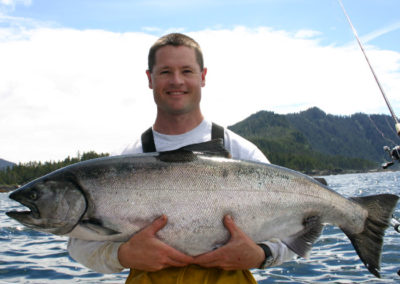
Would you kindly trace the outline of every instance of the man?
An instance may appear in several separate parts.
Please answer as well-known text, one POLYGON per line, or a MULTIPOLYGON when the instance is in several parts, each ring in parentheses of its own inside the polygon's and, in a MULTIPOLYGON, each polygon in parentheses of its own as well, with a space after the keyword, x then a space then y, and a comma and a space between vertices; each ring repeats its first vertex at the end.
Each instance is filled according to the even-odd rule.
MULTIPOLYGON (((126 283, 256 283, 248 269, 280 264, 284 261, 293 257, 293 253, 279 240, 271 240, 261 244, 256 244, 237 227, 230 216, 225 216, 223 222, 231 236, 227 244, 211 252, 195 257, 186 255, 157 239, 157 232, 167 224, 167 216, 162 215, 150 225, 134 235, 126 243, 106 242, 91 242, 74 239, 69 240, 68 249, 73 258, 92 269, 105 273, 118 272, 125 268, 132 268, 126 283)), ((207 70, 204 66, 201 49, 194 40, 182 34, 169 34, 159 39, 151 48, 149 52, 147 76, 157 107, 157 115, 153 127, 143 134, 142 139, 128 147, 122 154, 141 153, 149 150, 158 152, 177 149, 186 145, 209 141, 218 131, 224 140, 225 146, 234 158, 268 163, 267 158, 251 143, 230 131, 219 127, 204 119, 200 107, 201 91, 204 86, 207 70)))

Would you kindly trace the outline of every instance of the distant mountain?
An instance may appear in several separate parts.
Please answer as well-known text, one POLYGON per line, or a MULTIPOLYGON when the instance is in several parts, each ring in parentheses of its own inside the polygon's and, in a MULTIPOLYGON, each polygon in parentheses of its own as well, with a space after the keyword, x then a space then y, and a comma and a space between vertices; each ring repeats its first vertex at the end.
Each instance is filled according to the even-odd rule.
POLYGON ((348 116, 341 116, 329 115, 315 107, 302 112, 282 115, 267 111, 261 111, 234 125, 229 127, 233 131, 255 143, 267 156, 271 162, 306 172, 315 169, 350 169, 363 170, 376 167, 390 157, 383 150, 383 146, 393 146, 400 142, 394 128, 392 117, 385 115, 368 115, 359 113, 348 116))
POLYGON ((389 115, 369 115, 358 113, 348 116, 340 116, 328 115, 318 108, 313 108, 301 113, 288 115, 288 118, 292 125, 307 137, 313 149, 326 154, 340 155, 344 156, 362 158, 381 163, 387 158, 387 154, 383 150, 383 145, 394 146, 400 142, 395 130, 393 120, 389 115))
POLYGON ((0 170, 3 170, 7 168, 8 167, 12 167, 16 164, 11 162, 10 162, 3 159, 0 159, 0 170))

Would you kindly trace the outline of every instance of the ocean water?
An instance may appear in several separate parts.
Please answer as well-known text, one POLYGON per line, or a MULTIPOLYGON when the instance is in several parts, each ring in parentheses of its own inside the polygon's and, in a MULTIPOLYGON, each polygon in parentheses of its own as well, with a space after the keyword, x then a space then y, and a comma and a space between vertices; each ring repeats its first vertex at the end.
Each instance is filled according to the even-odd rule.
MULTIPOLYGON (((84 267, 70 258, 66 250, 66 238, 34 231, 27 228, 5 215, 6 211, 21 208, 16 202, 9 200, 7 193, 0 193, 0 283, 123 283, 127 275, 127 271, 117 274, 106 275, 94 272, 84 267)), ((386 231, 382 256, 381 269, 382 278, 378 279, 368 272, 359 259, 347 237, 336 227, 326 226, 322 235, 314 246, 309 259, 297 259, 280 266, 262 270, 252 270, 253 274, 259 283, 400 283, 400 277, 397 273, 400 269, 400 234, 391 227, 386 231)), ((385 193, 392 193, 400 195, 400 172, 386 172, 382 173, 354 174, 331 176, 325 177, 330 187, 346 197, 385 193)), ((396 216, 400 218, 400 205, 398 205, 395 212, 396 216)))

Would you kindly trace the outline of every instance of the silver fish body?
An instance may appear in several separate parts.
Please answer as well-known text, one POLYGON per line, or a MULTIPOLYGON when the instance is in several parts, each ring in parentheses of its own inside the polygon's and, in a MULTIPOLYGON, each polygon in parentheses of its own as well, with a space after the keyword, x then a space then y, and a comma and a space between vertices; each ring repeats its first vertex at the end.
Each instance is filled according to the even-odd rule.
MULTIPOLYGON (((369 231, 370 221, 382 231, 381 240, 398 197, 394 195, 384 195, 347 199, 306 175, 278 166, 196 154, 190 151, 171 151, 173 152, 109 157, 78 163, 49 174, 26 185, 9 196, 29 207, 32 212, 7 212, 9 216, 32 228, 37 230, 89 240, 124 241, 164 213, 168 218, 168 223, 158 234, 160 239, 181 251, 191 255, 197 255, 211 250, 227 242, 229 234, 222 222, 224 216, 230 214, 238 226, 252 239, 257 242, 278 238, 299 255, 306 256, 312 245, 321 233, 324 224, 331 224, 340 227, 351 240, 361 258, 371 272, 378 276, 380 253, 376 261, 376 251, 370 252, 357 239, 369 231), (373 217, 378 210, 378 217, 373 217)), ((378 241, 377 246, 381 249, 383 243, 378 241)))

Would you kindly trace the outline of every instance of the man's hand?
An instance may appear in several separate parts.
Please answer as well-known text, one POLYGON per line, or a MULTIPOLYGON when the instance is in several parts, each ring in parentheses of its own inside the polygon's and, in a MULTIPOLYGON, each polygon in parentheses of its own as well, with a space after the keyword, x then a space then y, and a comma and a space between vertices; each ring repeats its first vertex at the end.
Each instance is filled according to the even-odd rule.
POLYGON ((226 270, 237 270, 254 268, 258 268, 265 259, 265 254, 262 248, 260 247, 245 234, 234 222, 230 215, 224 217, 224 224, 230 233, 231 236, 229 241, 223 246, 215 250, 198 256, 194 258, 194 263, 204 267, 217 267, 226 270))
POLYGON ((157 238, 156 233, 164 227, 167 223, 167 217, 164 215, 157 219, 150 225, 131 237, 132 238, 120 246, 118 252, 118 258, 120 263, 123 267, 130 268, 146 271, 156 271, 171 266, 182 267, 187 265, 193 261, 193 257, 186 255, 179 251, 169 246, 157 238))

